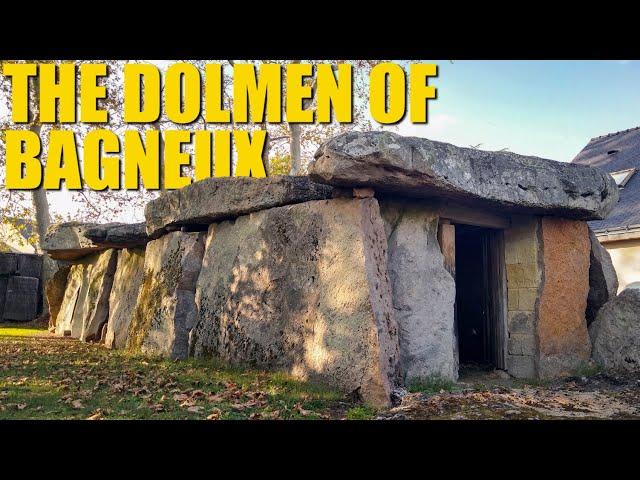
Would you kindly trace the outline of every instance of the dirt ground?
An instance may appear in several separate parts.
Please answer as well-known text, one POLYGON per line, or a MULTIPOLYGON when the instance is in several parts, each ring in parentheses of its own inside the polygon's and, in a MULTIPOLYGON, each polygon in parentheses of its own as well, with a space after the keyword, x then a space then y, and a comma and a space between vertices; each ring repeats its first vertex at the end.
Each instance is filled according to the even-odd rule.
POLYGON ((384 419, 433 419, 472 420, 493 419, 536 420, 571 419, 640 419, 640 375, 620 375, 597 373, 588 377, 573 377, 547 382, 522 382, 496 374, 472 375, 458 383, 449 391, 442 390, 434 394, 421 392, 409 393, 402 398, 400 404, 377 418, 384 419))

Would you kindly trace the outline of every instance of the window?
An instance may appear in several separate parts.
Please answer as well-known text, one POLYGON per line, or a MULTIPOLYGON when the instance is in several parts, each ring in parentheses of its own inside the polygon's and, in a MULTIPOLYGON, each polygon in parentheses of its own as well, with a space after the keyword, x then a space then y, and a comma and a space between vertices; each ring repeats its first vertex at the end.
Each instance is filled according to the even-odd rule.
POLYGON ((630 169, 609 173, 614 179, 618 187, 622 188, 625 186, 636 171, 635 167, 630 169))

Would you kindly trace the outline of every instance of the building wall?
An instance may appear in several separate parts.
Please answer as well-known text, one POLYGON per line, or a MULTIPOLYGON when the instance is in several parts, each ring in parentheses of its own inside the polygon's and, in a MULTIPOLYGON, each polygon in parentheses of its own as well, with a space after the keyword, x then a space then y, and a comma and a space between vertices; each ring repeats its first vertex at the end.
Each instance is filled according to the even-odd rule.
POLYGON ((616 271, 619 283, 619 287, 618 292, 624 290, 629 284, 640 281, 640 237, 639 239, 609 242, 603 243, 610 255, 613 264, 616 271))
POLYGON ((540 249, 540 221, 538 217, 524 216, 512 216, 512 228, 505 229, 505 259, 507 278, 507 369, 510 374, 519 378, 532 378, 537 376, 536 362, 537 352, 537 336, 538 300, 542 289, 543 279, 542 259, 540 249))

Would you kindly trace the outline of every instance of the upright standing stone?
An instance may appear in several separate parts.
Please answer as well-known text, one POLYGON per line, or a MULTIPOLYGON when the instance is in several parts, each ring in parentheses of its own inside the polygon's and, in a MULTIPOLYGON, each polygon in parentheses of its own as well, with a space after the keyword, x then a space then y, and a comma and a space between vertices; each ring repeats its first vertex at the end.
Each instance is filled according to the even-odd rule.
MULTIPOLYGON (((56 320, 55 331, 59 335, 70 335, 79 338, 82 328, 82 324, 80 319, 75 322, 75 330, 74 327, 74 313, 76 313, 76 306, 84 281, 85 274, 88 264, 79 263, 71 266, 68 276, 64 294, 56 320)), ((81 318, 80 309, 77 316, 81 318)))
POLYGON ((591 352, 591 348, 585 316, 589 286, 589 259, 591 248, 587 224, 583 222, 543 216, 542 223, 543 255, 544 263, 544 286, 539 301, 538 337, 539 347, 538 375, 542 378, 549 378, 569 374, 589 360, 591 352))
POLYGON ((30 321, 35 319, 38 315, 39 299, 39 279, 32 277, 25 277, 13 276, 8 279, 3 317, 5 320, 22 321, 30 321))
POLYGON ((109 317, 105 339, 105 344, 108 348, 119 349, 125 348, 127 340, 129 327, 135 310, 138 297, 143 282, 145 253, 144 249, 124 249, 119 252, 117 266, 109 301, 109 317))
POLYGON ((55 332, 58 314, 64 300, 66 287, 67 287, 67 279, 72 266, 69 265, 65 265, 59 267, 51 278, 45 283, 45 293, 49 309, 50 316, 49 319, 49 330, 55 332))
POLYGON ((159 354, 176 359, 186 358, 188 354, 189 334, 196 320, 195 288, 202 263, 205 236, 204 232, 187 233, 175 231, 147 244, 144 265, 144 277, 129 330, 127 348, 134 351, 140 350, 145 353, 159 354))
POLYGON ((640 282, 630 284, 618 296, 613 298, 602 307, 598 313, 596 320, 589 326, 589 332, 593 346, 593 360, 605 370, 629 372, 640 372, 640 282))
POLYGON ((106 322, 108 315, 108 302, 117 260, 117 250, 110 249, 104 252, 91 255, 82 259, 78 263, 71 266, 64 295, 56 321, 56 334, 63 335, 69 332, 72 337, 85 341, 98 340, 101 326, 106 322))
POLYGON ((435 376, 456 380, 458 375, 457 344, 454 321, 455 281, 444 265, 444 260, 437 238, 439 217, 437 213, 428 207, 417 202, 382 201, 381 210, 387 226, 388 244, 388 268, 393 290, 393 304, 398 325, 401 362, 405 383, 409 384, 435 376))
POLYGON ((263 368, 284 369, 299 378, 327 384, 347 392, 355 392, 372 404, 388 405, 390 391, 399 378, 397 333, 386 266, 386 238, 376 198, 342 199, 309 202, 269 209, 211 226, 208 233, 206 252, 197 286, 198 322, 191 335, 192 352, 196 356, 212 355, 234 364, 252 364, 263 368))
POLYGON ((113 282, 117 261, 118 252, 114 249, 109 249, 99 255, 95 263, 89 266, 86 280, 88 284, 86 292, 86 296, 83 300, 83 326, 80 338, 83 341, 98 341, 100 337, 101 327, 107 322, 109 313, 109 299, 113 282))
POLYGON ((609 253, 602 245, 592 230, 589 228, 589 234, 591 247, 590 256, 589 281, 589 291, 587 305, 586 318, 589 325, 594 321, 599 310, 607 301, 616 296, 619 287, 617 275, 609 253))

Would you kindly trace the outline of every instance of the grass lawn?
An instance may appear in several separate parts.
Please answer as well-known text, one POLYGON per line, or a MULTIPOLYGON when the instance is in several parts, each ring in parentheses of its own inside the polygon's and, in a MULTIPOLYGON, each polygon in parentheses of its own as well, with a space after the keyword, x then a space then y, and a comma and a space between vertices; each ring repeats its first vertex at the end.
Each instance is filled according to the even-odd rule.
POLYGON ((0 324, 0 419, 297 419, 367 419, 375 416, 376 412, 365 406, 348 401, 342 394, 305 383, 281 373, 225 368, 209 360, 191 360, 177 362, 155 357, 135 355, 73 340, 53 337, 44 329, 29 325, 0 324))

